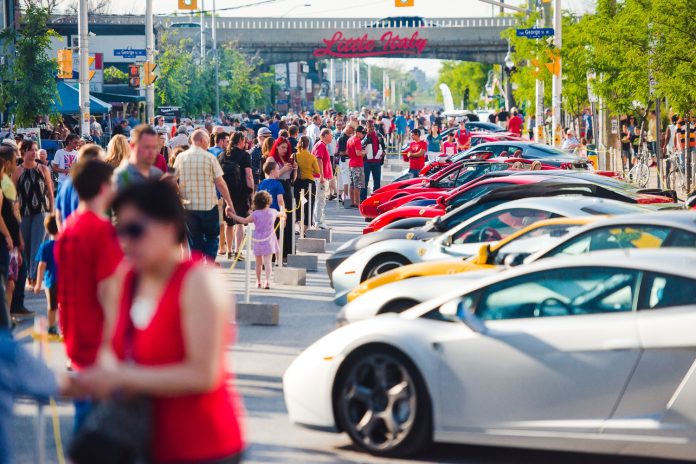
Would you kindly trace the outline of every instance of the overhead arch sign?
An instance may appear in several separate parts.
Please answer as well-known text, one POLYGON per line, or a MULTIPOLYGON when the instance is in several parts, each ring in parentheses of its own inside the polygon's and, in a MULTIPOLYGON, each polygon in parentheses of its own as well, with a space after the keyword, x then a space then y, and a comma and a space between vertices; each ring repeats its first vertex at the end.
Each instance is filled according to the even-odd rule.
POLYGON ((313 55, 318 58, 324 57, 337 58, 381 57, 392 55, 409 55, 418 56, 422 54, 427 46, 428 39, 421 37, 417 31, 403 37, 394 31, 388 30, 378 38, 371 38, 368 33, 355 37, 345 36, 341 31, 337 31, 329 39, 322 39, 323 46, 314 50, 313 55))

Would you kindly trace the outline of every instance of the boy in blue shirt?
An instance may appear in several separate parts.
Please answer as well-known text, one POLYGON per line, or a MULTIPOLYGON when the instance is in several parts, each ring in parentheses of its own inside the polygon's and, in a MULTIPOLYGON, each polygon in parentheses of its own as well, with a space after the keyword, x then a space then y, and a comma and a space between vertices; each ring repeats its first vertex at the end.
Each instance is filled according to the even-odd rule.
POLYGON ((49 238, 41 244, 37 254, 36 260, 38 263, 36 284, 33 291, 37 294, 41 291, 42 283, 47 297, 48 323, 48 332, 49 338, 58 339, 60 338, 57 326, 57 306, 56 265, 54 257, 54 249, 55 239, 58 233, 58 227, 55 213, 47 214, 44 221, 45 229, 49 238))
POLYGON ((280 212, 285 212, 284 193, 284 188, 282 183, 278 179, 279 175, 279 171, 277 163, 273 159, 269 158, 264 165, 263 170, 267 178, 261 181, 257 189, 259 191, 266 191, 270 194, 272 199, 271 208, 275 209, 280 212))

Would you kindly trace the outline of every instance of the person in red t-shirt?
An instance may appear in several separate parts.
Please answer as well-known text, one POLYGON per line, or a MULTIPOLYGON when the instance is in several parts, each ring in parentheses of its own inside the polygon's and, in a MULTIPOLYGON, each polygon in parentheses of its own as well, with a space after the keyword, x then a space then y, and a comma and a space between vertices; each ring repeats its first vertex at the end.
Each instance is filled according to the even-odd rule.
POLYGON ((466 121, 463 119, 459 121, 459 128, 456 132, 456 136, 457 146, 458 151, 464 151, 470 148, 471 139, 471 135, 470 131, 466 127, 466 121))
POLYGON ((455 135, 454 131, 447 132, 447 138, 442 144, 441 151, 442 149, 442 155, 447 158, 455 155, 458 151, 458 144, 455 140, 455 135))
POLYGON ((418 177, 422 168, 425 166, 425 154, 427 151, 427 143, 419 138, 421 134, 420 129, 415 129, 411 132, 412 140, 405 153, 409 160, 409 173, 412 178, 418 177))
POLYGON ((508 130, 512 133, 517 136, 521 136, 523 123, 524 123, 523 119, 519 115, 517 109, 512 109, 512 116, 508 122, 508 130))
MULTIPOLYGON (((108 209, 113 196, 112 169, 105 163, 95 158, 80 161, 73 169, 73 183, 80 200, 77 211, 67 219, 64 230, 55 243, 55 258, 59 270, 57 297, 60 309, 62 331, 64 335, 66 351, 74 369, 80 371, 95 364, 102 341, 102 334, 110 330, 109 323, 113 322, 115 314, 112 297, 120 288, 117 270, 122 260, 122 253, 114 228, 105 213, 108 209)), ((92 405, 87 401, 75 401, 75 430, 79 429, 92 405)))
POLYGON ((330 129, 325 128, 320 131, 320 138, 315 144, 313 148, 312 153, 317 159, 320 165, 320 174, 315 176, 317 202, 314 212, 314 218, 318 228, 322 229, 326 229, 325 220, 325 211, 327 192, 330 180, 333 179, 333 172, 331 158, 328 148, 333 139, 333 135, 330 129))
POLYGON ((365 152, 362 146, 362 140, 367 132, 363 126, 358 126, 355 131, 355 135, 347 142, 347 151, 349 159, 349 164, 351 183, 350 195, 352 208, 357 208, 360 201, 360 192, 364 185, 364 160, 365 152))

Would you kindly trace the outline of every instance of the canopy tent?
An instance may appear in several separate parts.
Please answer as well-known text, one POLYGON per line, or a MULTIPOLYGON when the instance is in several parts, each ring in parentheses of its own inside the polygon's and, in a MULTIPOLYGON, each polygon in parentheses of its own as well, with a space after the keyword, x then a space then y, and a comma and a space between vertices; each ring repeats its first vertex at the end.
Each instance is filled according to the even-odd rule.
POLYGON ((113 93, 99 92, 92 92, 91 95, 103 101, 114 103, 121 103, 142 102, 146 100, 144 96, 136 95, 117 94, 113 93))
MULTIPOLYGON (((53 102, 53 109, 62 114, 76 114, 80 113, 79 96, 79 90, 76 88, 64 82, 58 82, 57 86, 59 95, 58 99, 53 102)), ((94 97, 90 97, 90 114, 101 114, 110 112, 111 108, 110 104, 98 99, 94 97)))

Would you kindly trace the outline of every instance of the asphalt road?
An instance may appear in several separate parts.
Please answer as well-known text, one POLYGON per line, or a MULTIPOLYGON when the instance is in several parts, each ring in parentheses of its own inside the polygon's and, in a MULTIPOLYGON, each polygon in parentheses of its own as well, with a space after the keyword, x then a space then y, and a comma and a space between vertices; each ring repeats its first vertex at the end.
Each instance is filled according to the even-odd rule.
MULTIPOLYGON (((655 460, 607 457, 573 453, 558 453, 470 446, 437 445, 425 455, 409 460, 379 459, 356 451, 346 436, 309 431, 295 426, 289 422, 282 394, 282 374, 297 354, 314 341, 333 329, 338 308, 332 303, 332 293, 323 265, 326 255, 320 255, 320 270, 309 274, 307 285, 303 287, 277 286, 270 290, 252 290, 251 301, 280 303, 280 323, 277 327, 257 326, 238 326, 237 343, 229 348, 228 360, 236 376, 235 385, 242 396, 245 408, 244 421, 248 446, 244 462, 251 463, 426 463, 430 462, 475 464, 578 463, 610 464, 621 463, 634 464, 659 462, 655 460)), ((17 416, 13 430, 16 459, 18 463, 37 463, 36 406, 20 402, 15 409, 17 416)), ((364 223, 355 210, 346 210, 333 203, 328 206, 328 223, 333 229, 333 242, 328 246, 329 251, 359 233, 364 223)), ((47 463, 56 463, 56 441, 53 434, 53 411, 48 407, 44 425, 46 433, 43 445, 47 463)), ((73 407, 68 404, 59 404, 55 411, 64 446, 68 444, 71 434, 73 407)), ((236 270, 223 269, 227 284, 224 290, 231 295, 240 294, 243 288, 243 264, 239 263, 236 270)), ((65 369, 65 357, 61 345, 53 344, 49 350, 48 359, 51 366, 58 371, 65 369)), ((26 305, 45 314, 43 298, 31 296, 26 305)), ((229 267, 229 262, 223 261, 223 267, 229 267)))

